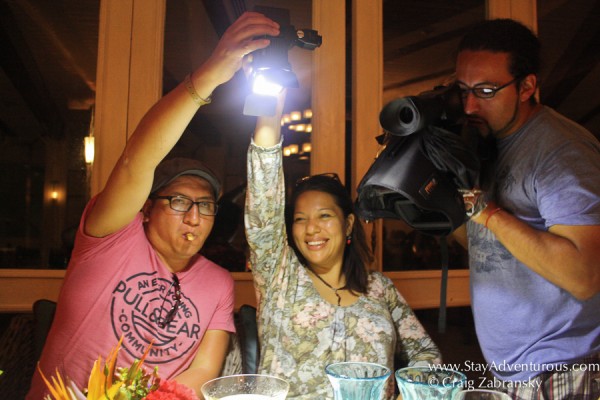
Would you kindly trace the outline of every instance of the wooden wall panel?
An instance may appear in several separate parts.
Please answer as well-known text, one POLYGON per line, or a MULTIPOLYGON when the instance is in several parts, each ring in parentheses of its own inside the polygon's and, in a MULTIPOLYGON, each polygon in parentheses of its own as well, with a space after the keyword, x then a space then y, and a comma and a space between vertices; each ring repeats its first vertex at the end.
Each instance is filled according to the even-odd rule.
MULTIPOLYGON (((370 1, 352 0, 352 121, 352 175, 351 184, 353 197, 356 197, 356 190, 361 180, 373 162, 378 148, 375 138, 382 130, 379 123, 379 114, 382 107, 383 79, 383 20, 382 13, 383 5, 381 1, 370 1)), ((373 251, 376 258, 376 270, 382 270, 383 243, 382 238, 382 221, 378 220, 373 224, 363 224, 368 237, 372 238, 371 242, 373 251)))
POLYGON ((313 112, 311 141, 312 145, 310 173, 314 174, 328 172, 336 172, 343 181, 345 177, 345 144, 346 114, 345 107, 346 85, 345 2, 341 0, 313 0, 313 26, 323 38, 323 42, 320 48, 313 53, 312 90, 311 100, 313 112))
POLYGON ((95 119, 95 158, 92 171, 91 186, 91 194, 95 195, 103 188, 127 141, 140 119, 149 108, 162 94, 163 42, 164 32, 165 0, 103 0, 101 3, 100 16, 95 119))

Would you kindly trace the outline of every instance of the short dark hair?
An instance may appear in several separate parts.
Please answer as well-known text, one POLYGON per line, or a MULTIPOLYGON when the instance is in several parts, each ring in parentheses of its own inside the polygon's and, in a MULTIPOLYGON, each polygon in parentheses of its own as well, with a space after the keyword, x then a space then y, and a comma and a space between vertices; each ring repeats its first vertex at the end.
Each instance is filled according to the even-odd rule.
POLYGON ((458 53, 465 50, 480 51, 502 52, 509 53, 510 57, 509 64, 509 71, 514 78, 521 79, 530 74, 538 75, 540 67, 540 58, 541 44, 538 38, 531 30, 521 23, 511 19, 495 19, 482 22, 473 27, 462 39, 459 43, 458 48, 458 53))
POLYGON ((291 199, 288 209, 286 223, 288 232, 289 242, 302 264, 307 265, 306 260, 297 248, 294 242, 291 229, 296 201, 301 194, 308 191, 317 191, 326 193, 332 196, 336 205, 340 207, 345 218, 352 214, 356 215, 351 233, 351 243, 345 247, 342 271, 346 279, 346 288, 357 293, 367 293, 369 267, 374 259, 366 240, 366 235, 362 225, 358 219, 352 199, 344 185, 337 179, 321 175, 314 175, 298 183, 292 192, 291 199))

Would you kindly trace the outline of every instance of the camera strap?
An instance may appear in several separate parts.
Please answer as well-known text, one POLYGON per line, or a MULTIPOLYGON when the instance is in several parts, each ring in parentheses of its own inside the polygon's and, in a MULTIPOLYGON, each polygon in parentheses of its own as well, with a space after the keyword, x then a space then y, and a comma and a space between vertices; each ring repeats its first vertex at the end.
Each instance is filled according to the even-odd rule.
POLYGON ((448 244, 445 236, 441 236, 440 239, 441 270, 442 273, 441 278, 440 301, 438 320, 438 333, 445 333, 446 329, 446 311, 447 307, 446 303, 447 293, 448 271, 449 257, 448 244))

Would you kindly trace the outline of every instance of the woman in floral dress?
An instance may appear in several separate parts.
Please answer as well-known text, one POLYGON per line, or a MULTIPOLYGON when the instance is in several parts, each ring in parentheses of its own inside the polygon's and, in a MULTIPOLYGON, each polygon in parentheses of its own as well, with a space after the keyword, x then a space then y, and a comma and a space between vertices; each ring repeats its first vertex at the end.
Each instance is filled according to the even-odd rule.
MULTIPOLYGON (((293 208, 286 230, 285 205, 285 191, 280 130, 280 120, 284 96, 281 96, 275 117, 260 117, 248 154, 248 189, 245 214, 246 233, 251 252, 250 261, 258 296, 258 320, 260 343, 259 372, 278 376, 290 382, 289 399, 333 399, 333 393, 324 369, 330 362, 361 361, 383 364, 394 370, 394 357, 397 353, 406 365, 440 363, 440 353, 406 302, 389 279, 378 272, 368 271, 373 258, 368 248, 364 231, 354 214, 352 199, 335 174, 316 175, 302 180, 295 187, 291 204, 293 208), (288 230, 293 238, 288 245, 288 230)), ((385 399, 393 399, 394 383, 390 378, 385 399)))

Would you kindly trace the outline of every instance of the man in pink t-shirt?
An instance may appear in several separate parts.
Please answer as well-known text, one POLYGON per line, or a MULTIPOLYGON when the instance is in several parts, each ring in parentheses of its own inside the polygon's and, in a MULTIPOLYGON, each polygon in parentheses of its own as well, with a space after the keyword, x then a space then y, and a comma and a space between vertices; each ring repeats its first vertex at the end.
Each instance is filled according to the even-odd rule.
MULTIPOLYGON (((55 318, 40 360, 39 369, 47 376, 55 375, 56 371, 72 380, 81 389, 85 388, 94 360, 106 357, 122 336, 123 344, 119 357, 119 366, 129 366, 152 343, 146 364, 151 367, 157 366, 161 378, 173 379, 190 387, 201 397, 200 388, 204 382, 217 377, 222 368, 229 344, 229 333, 234 332, 233 315, 234 300, 232 279, 227 271, 198 254, 213 226, 221 184, 212 171, 197 160, 177 158, 164 161, 201 105, 209 103, 211 94, 216 87, 229 80, 241 66, 244 56, 270 44, 265 36, 279 36, 279 25, 260 14, 248 12, 235 21, 224 34, 209 59, 149 110, 133 133, 102 191, 90 201, 81 219, 72 256, 60 294, 55 318)), ((49 391, 36 370, 27 399, 40 400, 49 391)))

